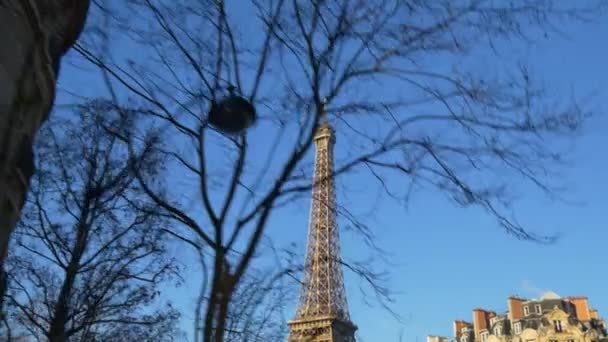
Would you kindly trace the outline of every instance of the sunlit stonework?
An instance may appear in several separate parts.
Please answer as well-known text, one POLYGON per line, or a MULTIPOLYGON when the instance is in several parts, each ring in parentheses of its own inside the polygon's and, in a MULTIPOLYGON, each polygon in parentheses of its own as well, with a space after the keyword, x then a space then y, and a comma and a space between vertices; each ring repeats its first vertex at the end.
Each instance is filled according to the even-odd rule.
POLYGON ((599 315, 598 311, 590 307, 587 297, 581 296, 562 297, 553 292, 546 292, 538 299, 527 299, 515 296, 509 297, 507 302, 508 310, 502 314, 479 308, 473 310, 473 321, 456 320, 453 324, 454 334, 453 338, 438 336, 429 336, 426 342, 608 342, 608 333, 606 323, 599 315))

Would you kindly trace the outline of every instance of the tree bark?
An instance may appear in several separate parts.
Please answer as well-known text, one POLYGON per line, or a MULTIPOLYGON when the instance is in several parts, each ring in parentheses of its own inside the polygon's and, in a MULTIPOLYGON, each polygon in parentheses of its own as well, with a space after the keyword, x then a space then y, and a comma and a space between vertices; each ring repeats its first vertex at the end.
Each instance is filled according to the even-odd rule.
POLYGON ((234 287, 232 286, 231 282, 227 281, 222 285, 222 300, 218 304, 218 317, 217 321, 216 330, 215 342, 223 342, 225 337, 227 317, 228 316, 229 304, 231 301, 232 296, 234 287))
POLYGON ((79 225, 76 240, 71 254, 71 258, 66 270, 64 280, 58 297, 56 303, 48 332, 49 342, 60 342, 67 341, 66 330, 66 325, 68 317, 70 304, 70 299, 82 257, 84 253, 87 244, 89 228, 85 222, 87 216, 85 212, 81 217, 81 221, 79 225))
POLYGON ((224 341, 227 318, 230 302, 235 290, 236 281, 231 273, 230 267, 224 256, 224 252, 219 252, 215 257, 214 274, 212 280, 212 285, 205 317, 203 337, 203 342, 222 342, 224 341))
POLYGON ((36 134, 42 124, 47 118, 55 98, 55 87, 61 58, 74 43, 83 29, 90 0, 0 0, 0 32, 3 32, 0 44, 0 266, 2 270, 0 274, 0 309, 1 311, 5 278, 3 263, 6 257, 10 236, 18 220, 29 189, 30 179, 34 171, 34 162, 32 146, 36 134))

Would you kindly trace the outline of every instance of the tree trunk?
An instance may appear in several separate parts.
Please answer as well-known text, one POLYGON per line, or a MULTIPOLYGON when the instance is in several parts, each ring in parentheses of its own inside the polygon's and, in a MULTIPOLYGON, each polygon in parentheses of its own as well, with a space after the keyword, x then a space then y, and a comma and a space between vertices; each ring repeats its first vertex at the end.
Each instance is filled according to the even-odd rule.
MULTIPOLYGON (((54 100, 56 79, 61 56, 69 49, 82 31, 89 5, 89 0, 0 0, 0 32, 4 33, 0 42, 0 268, 0 285, 4 282, 3 262, 6 257, 10 236, 19 218, 29 187, 30 178, 34 171, 34 163, 32 149, 34 138, 41 125, 46 119, 54 100)), ((2 307, 4 287, 0 286, 0 311, 2 307)))
POLYGON ((235 288, 235 282, 223 253, 219 253, 216 257, 214 268, 211 291, 208 305, 206 309, 206 316, 204 325, 203 342, 224 342, 226 324, 230 302, 235 288))
POLYGON ((224 340, 226 329, 226 325, 229 307, 230 302, 232 296, 233 288, 230 284, 226 283, 223 287, 221 291, 223 292, 222 295, 221 300, 218 304, 218 314, 216 327, 216 331, 215 342, 223 342, 224 340))
POLYGON ((229 306, 234 289, 232 282, 228 276, 218 282, 217 287, 213 292, 207 308, 207 318, 205 326, 204 341, 207 342, 223 342, 224 340, 229 306))
POLYGON ((54 311, 49 328, 48 333, 49 342, 62 342, 67 341, 66 328, 70 306, 69 306, 73 288, 77 273, 79 269, 79 265, 87 243, 88 235, 88 228, 83 220, 86 220, 86 214, 85 214, 78 228, 77 236, 75 244, 72 250, 72 257, 66 269, 65 276, 62 286, 55 305, 54 311))

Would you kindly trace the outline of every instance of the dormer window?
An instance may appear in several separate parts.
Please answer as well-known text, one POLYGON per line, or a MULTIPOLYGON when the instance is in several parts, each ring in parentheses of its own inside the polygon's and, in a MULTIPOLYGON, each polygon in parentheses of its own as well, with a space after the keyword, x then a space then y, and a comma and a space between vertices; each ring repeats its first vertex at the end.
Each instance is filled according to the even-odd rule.
POLYGON ((560 320, 554 320, 553 323, 554 323, 555 331, 559 333, 563 332, 562 321, 560 320))
POLYGON ((521 331, 521 322, 516 322, 513 327, 514 329, 515 334, 519 334, 521 331))
POLYGON ((530 312, 529 308, 530 307, 526 306, 524 308, 524 314, 525 316, 529 316, 530 312))

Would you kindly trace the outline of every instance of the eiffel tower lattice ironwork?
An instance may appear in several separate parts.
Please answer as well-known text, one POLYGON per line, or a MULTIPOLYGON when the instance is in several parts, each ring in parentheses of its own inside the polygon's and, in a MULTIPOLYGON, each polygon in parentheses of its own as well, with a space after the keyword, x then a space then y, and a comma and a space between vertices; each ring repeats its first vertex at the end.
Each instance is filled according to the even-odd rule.
POLYGON ((304 275, 304 279, 295 319, 289 322, 290 333, 287 342, 355 342, 354 334, 357 328, 350 320, 340 260, 339 231, 336 222, 336 210, 335 187, 333 175, 333 149, 335 141, 334 131, 325 117, 315 136, 315 162, 311 209, 304 275))

